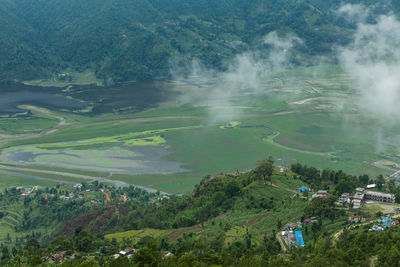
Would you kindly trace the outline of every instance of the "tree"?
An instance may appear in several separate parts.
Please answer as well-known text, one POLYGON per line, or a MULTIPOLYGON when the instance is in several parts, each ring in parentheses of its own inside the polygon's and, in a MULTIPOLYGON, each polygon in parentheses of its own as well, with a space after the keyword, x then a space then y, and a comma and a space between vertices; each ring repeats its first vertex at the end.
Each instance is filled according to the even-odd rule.
POLYGON ((80 262, 79 267, 99 267, 99 265, 97 261, 96 262, 93 258, 89 258, 87 259, 81 263, 80 262))
POLYGON ((9 251, 7 246, 3 245, 1 249, 2 251, 2 255, 1 257, 2 261, 5 260, 9 259, 9 251))
POLYGON ((384 175, 379 175, 376 180, 377 188, 377 189, 381 190, 385 182, 385 180, 383 176, 384 175))
POLYGON ((30 258, 30 262, 29 260, 30 264, 28 265, 33 266, 37 266, 41 264, 42 262, 42 260, 40 256, 38 255, 34 255, 30 258))
POLYGON ((240 192, 240 187, 237 181, 235 180, 233 180, 229 182, 224 186, 224 191, 228 197, 232 197, 238 195, 240 192))
POLYGON ((273 163, 272 159, 267 159, 269 160, 265 160, 259 161, 254 171, 257 177, 257 178, 261 179, 265 182, 267 180, 271 182, 272 185, 271 177, 273 172, 273 163))

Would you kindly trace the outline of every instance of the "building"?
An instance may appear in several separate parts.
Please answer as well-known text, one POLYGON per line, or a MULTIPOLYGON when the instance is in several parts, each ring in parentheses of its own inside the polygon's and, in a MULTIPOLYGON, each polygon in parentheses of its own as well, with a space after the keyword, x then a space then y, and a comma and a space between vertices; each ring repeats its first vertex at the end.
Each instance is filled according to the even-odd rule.
POLYGON ((127 256, 132 254, 136 252, 136 250, 130 247, 128 247, 118 253, 121 255, 126 256, 127 256))
POLYGON ((287 246, 287 247, 291 248, 297 246, 296 237, 293 231, 283 231, 282 234, 282 238, 287 246))
POLYGON ((357 223, 361 221, 361 217, 359 216, 352 216, 354 215, 348 217, 348 222, 353 223, 357 223))
POLYGON ((350 203, 351 201, 351 197, 352 197, 350 193, 344 193, 339 197, 338 202, 338 203, 342 205, 346 203, 350 203))
POLYGON ((58 263, 63 261, 66 256, 67 252, 66 251, 63 251, 56 253, 51 256, 52 263, 53 262, 58 263))
POLYGON ((365 195, 363 194, 356 193, 356 195, 355 193, 352 199, 353 208, 357 209, 363 206, 364 202, 365 195))
POLYGON ((302 192, 306 192, 310 191, 310 188, 302 186, 303 187, 298 188, 297 191, 302 192))
POLYGON ((298 246, 304 246, 305 244, 302 234, 302 231, 283 231, 282 234, 282 238, 286 245, 286 246, 290 248, 298 246))
POLYGON ((365 187, 368 189, 372 189, 376 187, 376 184, 370 184, 365 187))
POLYGON ((297 246, 304 246, 305 244, 302 234, 302 231, 295 231, 296 240, 297 246))
POLYGON ((355 189, 356 194, 363 194, 364 192, 364 188, 359 188, 361 187, 355 189))
POLYGON ((314 195, 313 193, 312 198, 319 198, 317 197, 325 198, 329 198, 330 194, 325 190, 321 190, 317 191, 314 195))
POLYGON ((367 190, 364 192, 364 196, 365 200, 375 201, 380 202, 392 204, 395 203, 395 196, 394 194, 379 192, 371 191, 367 190))
POLYGON ((292 231, 298 228, 298 224, 296 223, 288 223, 284 226, 286 231, 292 231))

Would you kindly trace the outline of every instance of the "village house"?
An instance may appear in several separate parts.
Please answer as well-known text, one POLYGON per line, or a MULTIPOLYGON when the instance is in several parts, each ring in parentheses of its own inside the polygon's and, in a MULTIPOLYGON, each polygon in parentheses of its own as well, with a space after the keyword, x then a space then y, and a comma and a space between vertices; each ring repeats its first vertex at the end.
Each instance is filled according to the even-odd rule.
POLYGON ((304 246, 305 244, 302 234, 302 231, 282 231, 281 236, 282 234, 282 238, 286 245, 286 246, 290 248, 298 246, 304 246))
POLYGON ((361 194, 357 193, 353 195, 352 202, 353 206, 351 206, 355 209, 357 209, 363 206, 364 202, 364 196, 365 198, 364 194, 361 194))
POLYGON ((298 228, 298 224, 296 223, 287 223, 284 227, 286 231, 292 231, 298 228))
POLYGON ((132 254, 136 252, 136 250, 130 247, 126 247, 125 249, 119 252, 120 255, 127 256, 132 254))
POLYGON ((352 202, 351 201, 352 195, 349 193, 344 193, 339 197, 338 202, 341 205, 348 203, 352 202))
POLYGON ((331 193, 329 193, 325 190, 321 190, 317 191, 314 195, 313 193, 312 198, 319 198, 317 197, 324 198, 329 198, 330 194, 331 193))
POLYGON ((361 221, 361 217, 359 216, 355 216, 353 215, 348 217, 348 222, 353 223, 357 223, 361 221))
POLYGON ((52 262, 59 263, 66 257, 66 251, 63 251, 56 253, 51 256, 51 258, 52 262))

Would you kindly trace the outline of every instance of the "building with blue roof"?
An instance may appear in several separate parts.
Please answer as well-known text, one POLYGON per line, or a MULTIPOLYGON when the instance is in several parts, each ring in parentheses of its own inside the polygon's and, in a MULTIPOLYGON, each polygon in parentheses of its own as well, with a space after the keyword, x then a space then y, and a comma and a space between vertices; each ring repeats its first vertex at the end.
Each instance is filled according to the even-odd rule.
POLYGON ((298 188, 297 190, 301 192, 306 192, 310 191, 310 189, 306 187, 303 186, 303 187, 298 188))
POLYGON ((304 246, 305 244, 302 234, 302 231, 295 231, 295 235, 297 244, 299 246, 304 246))

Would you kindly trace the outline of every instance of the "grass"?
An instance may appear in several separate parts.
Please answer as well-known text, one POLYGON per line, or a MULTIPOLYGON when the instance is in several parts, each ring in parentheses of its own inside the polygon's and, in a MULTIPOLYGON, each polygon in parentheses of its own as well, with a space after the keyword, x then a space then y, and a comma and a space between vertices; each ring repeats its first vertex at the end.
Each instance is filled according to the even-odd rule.
POLYGON ((7 188, 21 186, 28 186, 26 187, 32 186, 36 186, 36 185, 45 187, 49 186, 53 186, 57 184, 56 182, 47 181, 31 179, 29 178, 20 177, 12 175, 4 174, 0 172, 0 191, 2 191, 7 188))
MULTIPOLYGON (((147 186, 173 193, 189 192, 203 176, 220 172, 231 172, 252 168, 258 160, 272 155, 280 164, 287 166, 295 161, 322 168, 340 169, 353 174, 367 173, 373 176, 391 171, 372 166, 371 163, 388 156, 393 162, 400 161, 395 150, 389 146, 382 148, 371 144, 377 143, 377 129, 383 129, 386 136, 395 135, 398 131, 398 125, 391 126, 363 117, 352 102, 354 98, 349 88, 350 84, 339 67, 334 65, 324 65, 307 68, 297 68, 276 73, 262 80, 260 84, 265 91, 255 95, 250 94, 236 95, 231 99, 233 105, 247 107, 242 110, 234 110, 235 115, 227 113, 227 120, 210 118, 207 108, 192 100, 186 102, 178 98, 141 112, 134 114, 105 114, 95 117, 87 117, 73 114, 53 113, 66 118, 72 124, 45 136, 9 142, 6 146, 15 149, 19 146, 31 144, 35 147, 48 150, 71 149, 87 151, 121 144, 131 146, 154 146, 163 144, 167 146, 170 154, 165 156, 164 160, 180 162, 189 172, 166 175, 113 175, 112 178, 135 184, 147 186), (314 99, 304 104, 289 104, 295 101, 309 99, 314 99), (335 108, 340 104, 341 108, 335 108)), ((193 85, 180 82, 175 84, 183 92, 193 85)))
POLYGON ((29 118, 9 118, 0 120, 0 133, 15 134, 37 133, 37 132, 54 127, 59 122, 56 120, 51 118, 31 117, 29 118))
POLYGON ((146 228, 145 229, 137 230, 133 230, 129 231, 110 234, 105 235, 105 239, 110 240, 115 239, 120 242, 124 240, 128 240, 134 245, 139 242, 142 238, 147 237, 151 237, 156 239, 162 236, 165 236, 172 232, 171 230, 162 230, 146 228))
POLYGON ((72 77, 72 81, 64 81, 55 76, 51 78, 47 79, 34 80, 28 81, 24 81, 25 84, 30 85, 42 86, 46 86, 65 87, 71 84, 81 85, 92 84, 102 85, 102 81, 101 83, 96 77, 93 71, 89 70, 87 70, 83 72, 78 72, 71 70, 66 70, 61 73, 61 74, 65 74, 67 73, 72 77))

